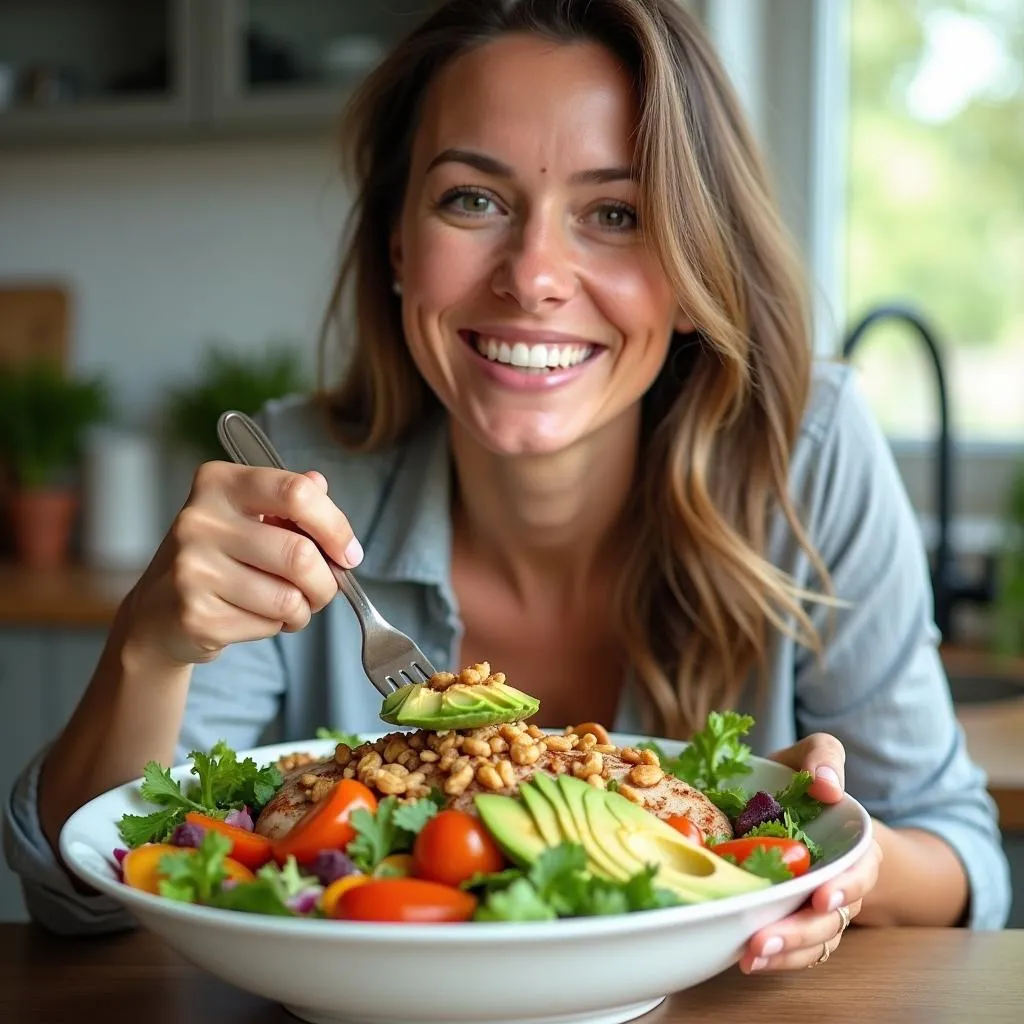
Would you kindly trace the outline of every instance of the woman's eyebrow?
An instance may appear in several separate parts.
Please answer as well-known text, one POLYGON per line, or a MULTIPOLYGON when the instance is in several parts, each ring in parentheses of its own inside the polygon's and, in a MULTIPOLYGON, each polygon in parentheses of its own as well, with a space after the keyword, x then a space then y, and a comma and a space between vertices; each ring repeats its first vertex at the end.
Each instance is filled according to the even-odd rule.
MULTIPOLYGON (((438 166, 448 163, 460 163, 492 176, 510 179, 516 177, 512 167, 488 155, 471 150, 450 148, 443 151, 434 158, 427 167, 427 174, 438 166)), ((636 181, 636 176, 632 168, 625 166, 585 170, 574 173, 570 178, 571 184, 603 184, 619 181, 636 181)))

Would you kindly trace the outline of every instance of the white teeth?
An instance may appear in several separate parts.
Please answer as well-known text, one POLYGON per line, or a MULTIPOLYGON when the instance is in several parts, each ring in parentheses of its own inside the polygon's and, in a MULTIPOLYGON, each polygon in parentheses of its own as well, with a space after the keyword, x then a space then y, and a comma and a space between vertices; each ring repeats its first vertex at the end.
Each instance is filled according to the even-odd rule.
POLYGON ((477 335, 476 340, 476 347, 479 353, 491 361, 513 366, 526 371, 542 371, 550 369, 567 368, 577 365, 589 357, 594 349, 589 345, 537 345, 529 346, 521 341, 511 345, 507 342, 477 335))

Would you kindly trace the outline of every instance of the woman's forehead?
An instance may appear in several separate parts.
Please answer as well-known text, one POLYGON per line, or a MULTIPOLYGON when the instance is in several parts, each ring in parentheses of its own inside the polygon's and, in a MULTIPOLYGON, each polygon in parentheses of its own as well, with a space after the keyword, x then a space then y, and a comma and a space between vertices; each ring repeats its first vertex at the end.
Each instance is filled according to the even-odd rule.
POLYGON ((413 161, 424 171, 437 154, 447 149, 472 149, 487 153, 516 169, 544 168, 545 173, 570 175, 595 168, 628 165, 632 162, 632 140, 636 118, 636 109, 629 76, 614 55, 596 43, 565 44, 527 35, 503 37, 456 58, 436 77, 424 101, 413 161))

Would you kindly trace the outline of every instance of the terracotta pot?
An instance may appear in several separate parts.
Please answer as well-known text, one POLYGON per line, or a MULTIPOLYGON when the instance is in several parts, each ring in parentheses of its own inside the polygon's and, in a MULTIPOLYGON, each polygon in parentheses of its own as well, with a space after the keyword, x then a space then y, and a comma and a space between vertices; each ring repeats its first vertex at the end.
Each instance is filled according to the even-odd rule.
POLYGON ((72 490, 41 490, 15 491, 10 498, 10 517, 15 546, 15 555, 22 564, 41 569, 58 567, 67 561, 74 517, 77 507, 77 495, 72 490))

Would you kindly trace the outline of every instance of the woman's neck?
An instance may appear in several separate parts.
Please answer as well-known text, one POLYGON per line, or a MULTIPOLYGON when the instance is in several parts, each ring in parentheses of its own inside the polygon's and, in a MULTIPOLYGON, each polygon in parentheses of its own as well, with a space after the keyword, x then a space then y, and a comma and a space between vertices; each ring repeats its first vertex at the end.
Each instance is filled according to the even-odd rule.
POLYGON ((453 512, 457 542, 465 555, 504 576, 519 599, 524 601, 542 591, 558 601, 583 597, 610 558, 614 560, 624 510, 634 482, 640 435, 639 410, 624 415, 581 443, 553 455, 502 457, 485 450, 454 422, 450 430, 457 489, 453 512))

